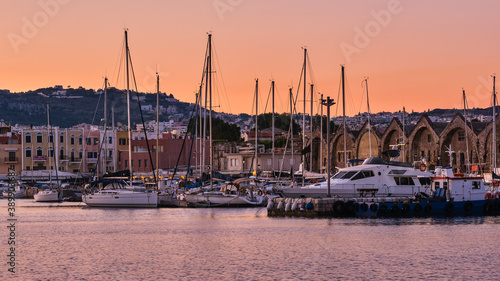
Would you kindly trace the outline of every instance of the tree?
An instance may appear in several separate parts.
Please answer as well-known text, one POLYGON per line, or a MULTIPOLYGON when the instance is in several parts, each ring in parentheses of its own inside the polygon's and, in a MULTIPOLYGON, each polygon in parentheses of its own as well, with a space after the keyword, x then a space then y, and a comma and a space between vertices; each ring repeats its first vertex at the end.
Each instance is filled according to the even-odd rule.
MULTIPOLYGON (((241 135, 240 128, 234 124, 230 124, 219 118, 212 118, 212 129, 213 133, 212 140, 226 140, 232 142, 237 142, 241 141, 241 135)), ((192 117, 189 122, 188 128, 188 132, 193 133, 193 128, 194 120, 192 117)), ((209 126, 209 123, 207 119, 207 126, 209 126)), ((197 124, 197 128, 198 126, 200 124, 197 124)), ((207 131, 207 135, 209 134, 207 131)), ((203 122, 202 125, 203 127, 203 122)))

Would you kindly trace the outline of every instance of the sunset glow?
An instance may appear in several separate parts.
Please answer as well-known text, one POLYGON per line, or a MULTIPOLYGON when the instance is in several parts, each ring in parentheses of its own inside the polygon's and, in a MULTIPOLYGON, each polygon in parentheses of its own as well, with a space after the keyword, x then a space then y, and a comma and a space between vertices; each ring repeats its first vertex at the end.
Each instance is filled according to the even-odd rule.
POLYGON ((300 91, 298 109, 302 109, 302 90, 297 88, 303 60, 303 47, 307 48, 311 64, 307 83, 313 82, 316 88, 315 100, 319 99, 318 92, 337 100, 339 91, 340 65, 345 65, 348 84, 348 115, 366 111, 366 99, 361 83, 364 77, 369 77, 371 112, 407 110, 423 111, 428 109, 461 107, 462 88, 466 90, 470 107, 491 107, 492 73, 500 73, 499 39, 498 34, 500 1, 411 1, 407 0, 361 1, 303 1, 291 0, 269 1, 222 0, 196 1, 107 1, 41 0, 37 1, 3 1, 0 49, 0 88, 18 92, 59 85, 97 89, 103 85, 103 77, 107 74, 113 87, 124 88, 123 84, 117 84, 118 68, 124 28, 129 28, 129 43, 139 91, 155 92, 155 71, 159 70, 161 91, 172 94, 181 101, 193 102, 200 82, 208 32, 212 32, 216 58, 214 65, 216 76, 215 110, 236 113, 251 113, 255 78, 259 78, 261 109, 265 106, 271 79, 277 81, 277 112, 288 112, 288 88, 293 86, 293 93, 300 91))

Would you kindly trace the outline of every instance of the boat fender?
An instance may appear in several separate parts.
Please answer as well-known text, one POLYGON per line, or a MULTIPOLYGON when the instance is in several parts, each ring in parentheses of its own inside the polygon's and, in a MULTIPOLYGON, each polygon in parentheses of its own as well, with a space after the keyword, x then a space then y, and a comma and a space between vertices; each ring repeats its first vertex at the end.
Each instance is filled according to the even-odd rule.
POLYGON ((496 191, 494 195, 495 200, 496 199, 500 199, 500 192, 498 191, 496 191))
POLYGON ((392 215, 397 216, 399 215, 401 210, 400 207, 395 204, 391 207, 391 209, 390 210, 392 215))
POLYGON ((297 208, 297 204, 298 206, 297 202, 294 202, 291 207, 291 211, 295 211, 297 208))
POLYGON ((313 203, 311 202, 307 203, 305 206, 306 210, 313 210, 313 203))
POLYGON ((405 214, 409 212, 410 210, 410 205, 408 203, 404 203, 401 209, 402 213, 406 213, 405 214))
POLYGON ((290 211, 291 207, 291 203, 289 202, 287 202, 285 206, 285 212, 290 211))
POLYGON ((262 196, 263 194, 262 190, 259 190, 258 193, 259 196, 262 196))
POLYGON ((378 205, 376 203, 372 203, 369 208, 371 212, 376 212, 378 209, 378 205))
POLYGON ((485 195, 485 200, 491 200, 493 197, 493 195, 489 192, 488 191, 485 195))
POLYGON ((272 209, 274 205, 274 201, 272 200, 270 200, 267 205, 267 210, 272 210, 272 209))
POLYGON ((333 210, 335 214, 340 215, 343 213, 344 209, 344 207, 345 203, 342 201, 337 201, 335 202, 334 202, 333 206, 333 210))
POLYGON ((361 204, 360 207, 361 211, 366 212, 368 209, 368 205, 365 203, 361 204))
POLYGON ((427 168, 425 164, 423 163, 422 162, 419 166, 419 170, 423 172, 426 171, 426 167, 427 168))
POLYGON ((306 204, 304 200, 301 204, 300 209, 300 211, 304 211, 305 209, 306 204))
POLYGON ((471 211, 473 208, 473 203, 471 201, 467 201, 464 206, 464 210, 467 211, 471 211))
POLYGON ((414 212, 416 213, 420 213, 421 212, 423 208, 421 204, 419 203, 417 203, 414 208, 414 212))
POLYGON ((429 204, 427 204, 424 209, 424 210, 426 214, 430 214, 432 211, 432 206, 429 204))
POLYGON ((386 213, 388 209, 387 205, 384 204, 386 203, 381 203, 379 207, 380 210, 379 211, 383 214, 385 214, 386 213))
POLYGON ((283 206, 283 200, 279 202, 277 208, 279 210, 281 210, 283 206))
POLYGON ((453 212, 454 208, 454 207, 453 203, 449 202, 448 202, 445 207, 445 211, 447 214, 451 214, 453 212))
POLYGON ((492 212, 492 203, 490 202, 486 202, 483 208, 484 209, 484 213, 487 215, 491 214, 492 212))

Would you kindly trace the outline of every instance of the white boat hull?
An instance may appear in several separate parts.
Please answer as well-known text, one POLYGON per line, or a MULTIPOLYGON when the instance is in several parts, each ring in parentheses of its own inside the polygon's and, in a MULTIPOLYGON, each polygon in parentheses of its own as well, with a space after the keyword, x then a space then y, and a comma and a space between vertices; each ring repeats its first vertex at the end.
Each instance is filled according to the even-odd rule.
POLYGON ((40 191, 34 195, 34 198, 35 202, 57 202, 61 201, 60 198, 59 193, 56 191, 40 191))
POLYGON ((185 199, 189 206, 195 206, 214 207, 218 206, 233 207, 258 206, 263 206, 266 202, 266 198, 262 196, 254 196, 254 200, 250 200, 247 196, 241 196, 233 194, 185 194, 185 199))
POLYGON ((158 194, 154 192, 144 192, 121 191, 114 193, 102 193, 98 192, 93 194, 86 194, 82 196, 82 201, 86 203, 90 207, 121 207, 144 208, 156 208, 158 204, 158 194))

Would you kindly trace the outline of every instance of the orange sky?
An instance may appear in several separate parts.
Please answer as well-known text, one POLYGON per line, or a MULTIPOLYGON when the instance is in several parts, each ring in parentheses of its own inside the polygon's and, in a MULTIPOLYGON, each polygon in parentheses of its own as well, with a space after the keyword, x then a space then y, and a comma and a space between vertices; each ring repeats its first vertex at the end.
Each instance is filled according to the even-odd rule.
MULTIPOLYGON (((57 85, 98 89, 103 85, 103 75, 108 76, 113 87, 124 87, 116 84, 118 63, 123 39, 123 27, 129 28, 129 43, 139 90, 154 92, 154 74, 157 64, 160 72, 161 90, 172 94, 181 101, 192 102, 200 80, 208 31, 212 32, 218 63, 213 67, 217 74, 216 110, 237 113, 251 113, 255 77, 260 81, 260 109, 264 107, 272 78, 276 80, 277 92, 276 111, 288 111, 288 87, 293 86, 296 94, 303 58, 302 46, 307 46, 314 76, 308 78, 308 83, 313 80, 318 91, 337 100, 340 77, 340 64, 345 64, 348 87, 348 115, 366 110, 366 102, 361 85, 364 75, 369 77, 370 105, 372 112, 400 110, 404 106, 409 110, 421 111, 436 108, 461 107, 462 86, 466 91, 470 107, 489 107, 492 87, 491 73, 500 73, 499 36, 500 19, 497 14, 500 9, 500 1, 359 1, 236 0, 176 1, 167 0, 115 1, 40 0, 36 1, 3 1, 0 49, 0 88, 17 92, 57 85)), ((298 104, 299 112, 304 105, 298 104)))

